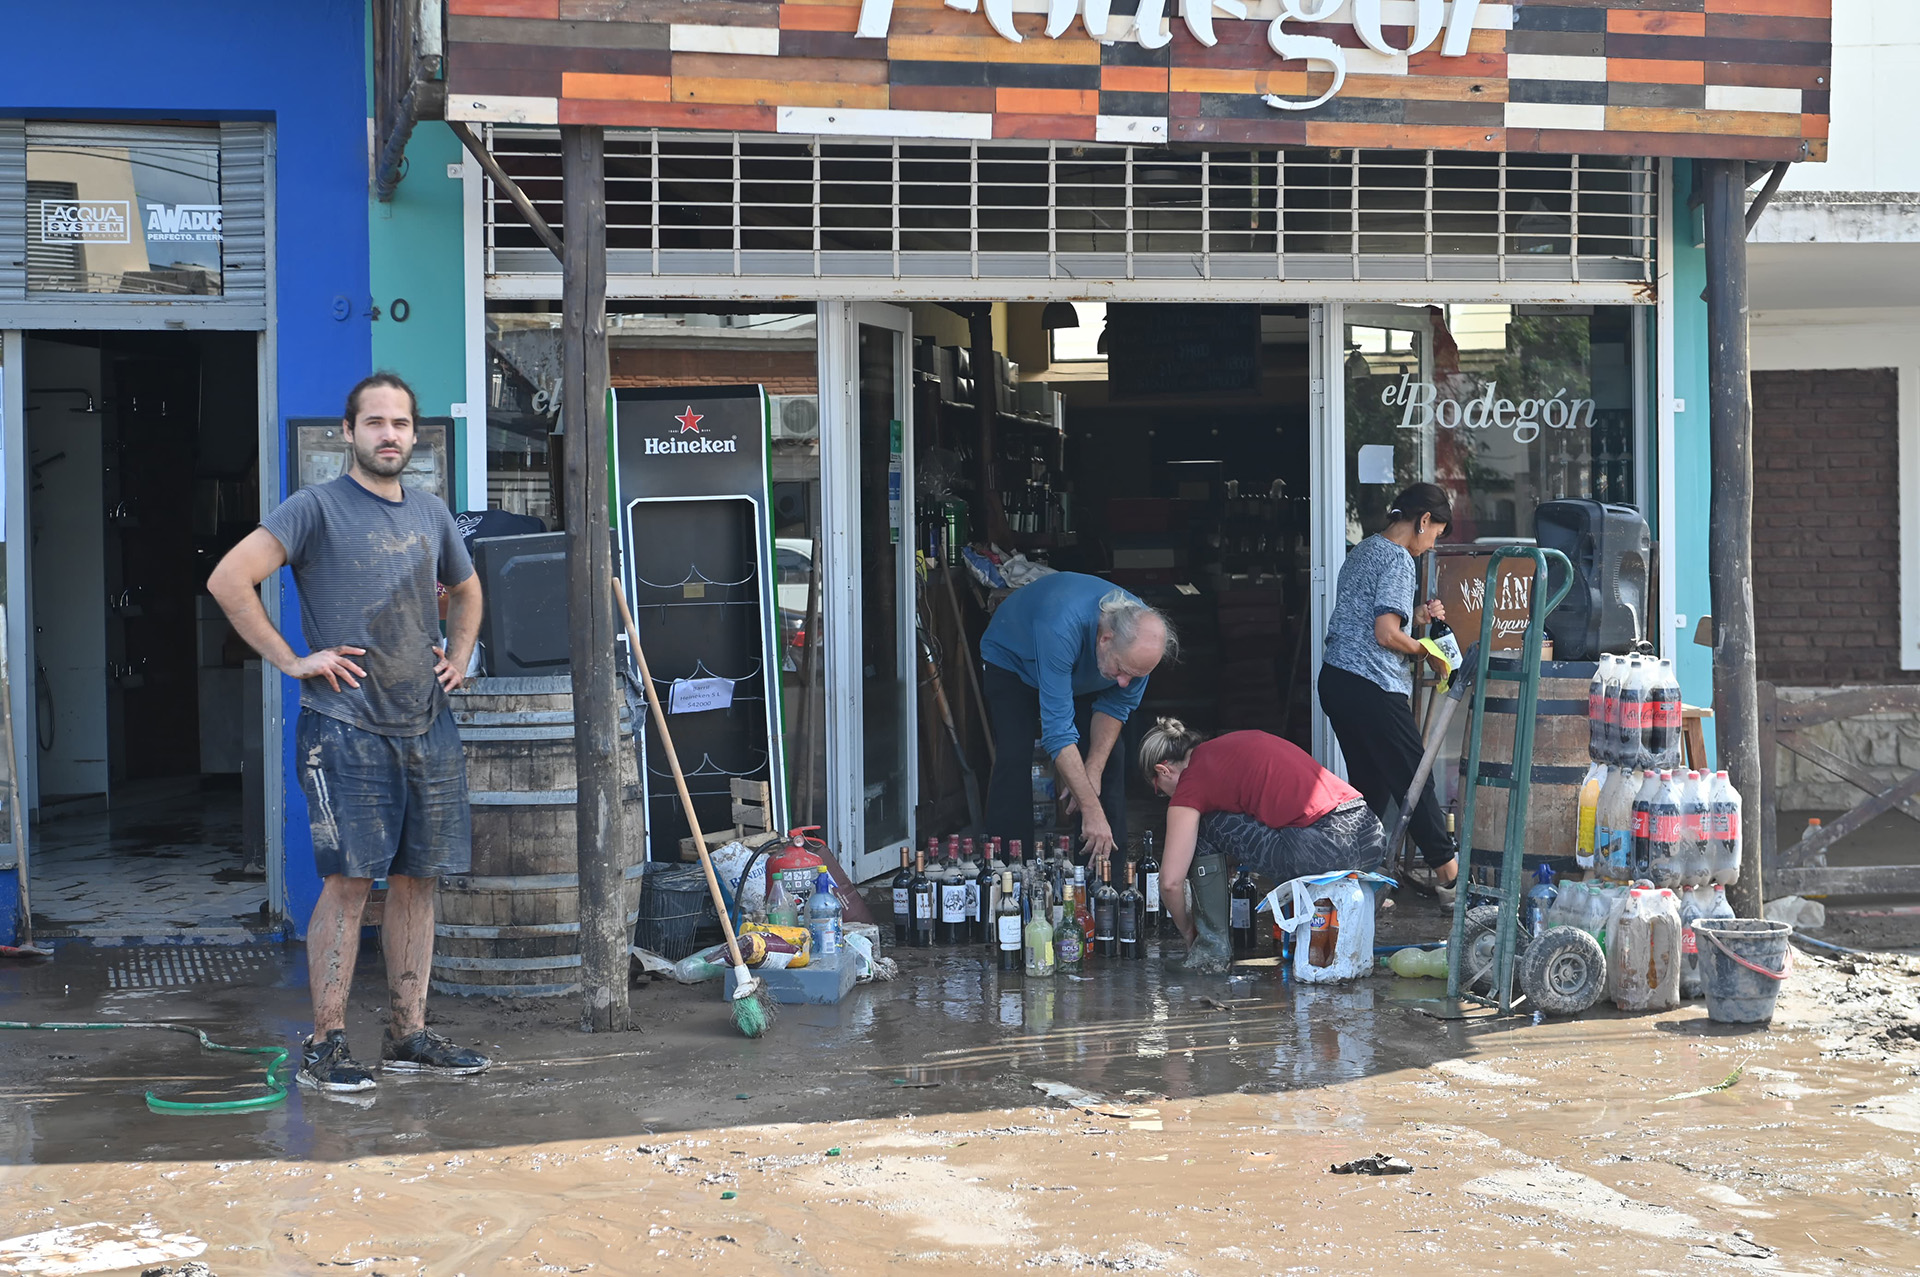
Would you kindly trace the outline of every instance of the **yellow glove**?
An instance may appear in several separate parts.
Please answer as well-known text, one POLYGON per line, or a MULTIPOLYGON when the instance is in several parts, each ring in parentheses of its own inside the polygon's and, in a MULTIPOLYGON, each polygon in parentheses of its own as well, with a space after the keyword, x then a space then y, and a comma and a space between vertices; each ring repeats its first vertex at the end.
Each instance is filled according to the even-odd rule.
POLYGON ((1439 661, 1443 672, 1435 690, 1440 693, 1445 693, 1449 688, 1454 668, 1443 649, 1431 638, 1418 639, 1419 644, 1426 652, 1439 661))

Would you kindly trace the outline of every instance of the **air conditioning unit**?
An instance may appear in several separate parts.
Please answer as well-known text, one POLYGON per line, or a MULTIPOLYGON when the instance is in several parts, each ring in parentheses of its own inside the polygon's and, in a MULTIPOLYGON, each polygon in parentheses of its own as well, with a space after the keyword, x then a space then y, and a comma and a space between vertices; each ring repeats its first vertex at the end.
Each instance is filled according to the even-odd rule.
POLYGON ((819 412, 817 395, 769 395, 772 439, 812 440, 819 436, 819 412))

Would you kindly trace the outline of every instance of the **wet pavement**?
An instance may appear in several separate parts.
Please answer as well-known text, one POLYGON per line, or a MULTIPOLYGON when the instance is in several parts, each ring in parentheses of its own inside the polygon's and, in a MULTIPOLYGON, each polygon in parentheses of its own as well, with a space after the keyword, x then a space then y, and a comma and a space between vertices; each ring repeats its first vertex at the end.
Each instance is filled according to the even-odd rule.
MULTIPOLYGON (((1268 959, 1239 980, 1178 978, 1152 959, 1044 982, 997 975, 971 951, 906 951, 898 981, 861 987, 839 1008, 784 1008, 766 1040, 740 1039, 711 990, 655 981, 634 987, 635 1033, 588 1037, 573 1031, 573 1006, 433 998, 436 1028, 489 1050, 499 1063, 482 1078, 387 1080, 371 1095, 330 1099, 297 1090, 282 1109, 242 1117, 151 1115, 141 1092, 200 1099, 251 1093, 255 1061, 206 1055, 182 1034, 124 1031, 0 1034, 0 1236, 96 1222, 198 1238, 214 1274, 343 1271, 391 1273, 868 1272, 911 1261, 941 1271, 1044 1268, 1171 1272, 1910 1272, 1920 1269, 1920 980, 1901 965, 1802 959, 1772 1031, 1711 1025, 1698 1002, 1656 1017, 1598 1011, 1576 1021, 1435 1017, 1437 983, 1383 977, 1330 988, 1284 982, 1268 959), (1380 1178, 1328 1174, 1328 1166, 1377 1152, 1405 1158, 1413 1173, 1380 1178), (1082 1109, 1035 1088, 1061 1082, 1102 1098, 1082 1109)), ((293 1041, 308 1012, 298 949, 244 971, 166 974, 134 986, 129 951, 66 946, 53 964, 0 969, 5 1015, 38 1020, 180 1019, 235 1045, 293 1041)), ((348 1027, 363 1059, 376 1055, 381 1022, 377 955, 365 957, 348 1027)), ((1413 909, 1396 925, 1438 932, 1439 918, 1413 909)))

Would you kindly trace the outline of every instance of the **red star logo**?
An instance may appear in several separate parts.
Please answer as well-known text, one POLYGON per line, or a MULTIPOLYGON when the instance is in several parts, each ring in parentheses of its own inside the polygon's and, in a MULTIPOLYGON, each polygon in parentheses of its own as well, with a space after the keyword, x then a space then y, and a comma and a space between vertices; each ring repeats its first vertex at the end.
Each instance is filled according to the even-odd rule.
POLYGON ((683 413, 672 418, 681 423, 681 433, 691 432, 699 433, 699 423, 705 415, 694 413, 689 405, 683 413))

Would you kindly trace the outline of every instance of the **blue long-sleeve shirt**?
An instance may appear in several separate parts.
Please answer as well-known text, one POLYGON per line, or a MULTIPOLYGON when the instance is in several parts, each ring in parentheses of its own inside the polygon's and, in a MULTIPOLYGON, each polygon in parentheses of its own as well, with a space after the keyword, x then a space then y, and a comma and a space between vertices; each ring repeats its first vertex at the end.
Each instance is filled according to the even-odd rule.
POLYGON ((999 605, 981 640, 982 661, 1010 671, 1039 693, 1042 748, 1050 758, 1077 741, 1073 698, 1099 691, 1092 708, 1123 723, 1141 700, 1148 679, 1134 679, 1123 689, 1099 672, 1096 649, 1101 599, 1117 588, 1100 578, 1076 573, 1055 573, 1016 590, 999 605))

